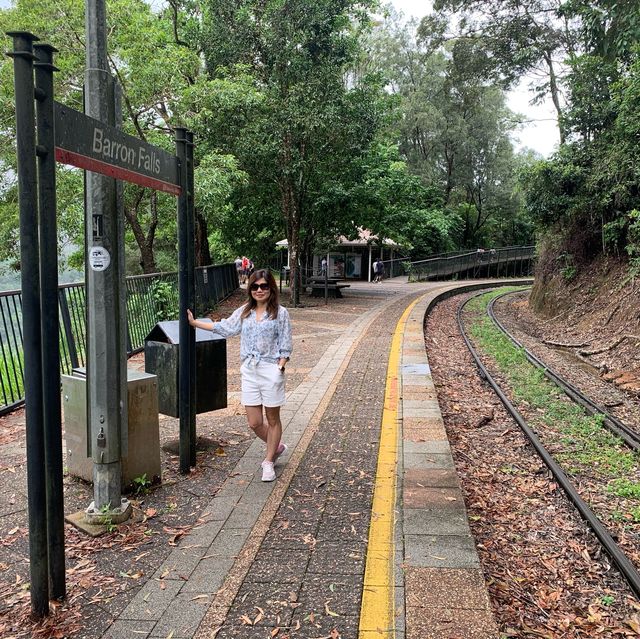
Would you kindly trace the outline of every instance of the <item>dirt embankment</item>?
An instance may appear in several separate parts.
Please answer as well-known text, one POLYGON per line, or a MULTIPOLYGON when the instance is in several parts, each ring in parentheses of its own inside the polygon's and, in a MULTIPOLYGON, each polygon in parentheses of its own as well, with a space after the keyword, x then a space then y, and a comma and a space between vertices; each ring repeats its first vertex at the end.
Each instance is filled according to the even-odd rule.
POLYGON ((530 309, 533 313, 533 325, 530 329, 538 338, 556 345, 565 345, 600 370, 601 375, 624 389, 634 393, 640 393, 640 276, 634 277, 630 274, 628 264, 612 258, 603 257, 587 266, 564 266, 554 259, 556 268, 552 268, 551 259, 542 257, 536 273, 536 281, 530 297, 530 309))

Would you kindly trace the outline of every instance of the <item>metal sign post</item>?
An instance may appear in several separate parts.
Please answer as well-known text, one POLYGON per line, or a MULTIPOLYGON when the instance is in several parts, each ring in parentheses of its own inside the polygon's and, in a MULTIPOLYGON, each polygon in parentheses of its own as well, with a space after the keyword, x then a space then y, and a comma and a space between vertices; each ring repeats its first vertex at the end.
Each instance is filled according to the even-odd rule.
POLYGON ((42 346, 40 312, 40 288, 36 148, 34 117, 33 42, 39 38, 27 32, 7 32, 13 39, 13 51, 8 55, 13 56, 16 111, 16 133, 20 226, 20 246, 24 357, 24 375, 26 423, 29 544, 31 583, 30 592, 33 615, 39 618, 48 614, 49 607, 46 492, 42 381, 42 346))
POLYGON ((180 181, 186 186, 178 198, 178 245, 179 267, 179 340, 180 344, 178 369, 179 373, 179 409, 180 431, 179 444, 180 472, 184 474, 189 473, 191 465, 195 464, 195 443, 192 439, 190 414, 191 410, 191 387, 190 383, 191 363, 191 349, 190 344, 196 332, 189 326, 186 316, 190 301, 189 252, 193 250, 193 235, 189 235, 189 222, 188 165, 187 158, 188 154, 187 131, 183 128, 176 128, 175 132, 176 152, 180 174, 180 181))
POLYGON ((53 73, 56 69, 53 65, 53 53, 57 50, 49 44, 36 44, 35 81, 38 168, 39 240, 41 301, 42 368, 46 373, 43 377, 44 434, 46 474, 47 527, 50 598, 60 600, 66 596, 64 545, 63 470, 60 380, 57 225, 56 220, 56 181, 55 174, 53 73))
MULTIPOLYGON (((187 171, 186 180, 187 200, 187 235, 186 256, 188 277, 186 294, 189 307, 195 311, 196 306, 195 291, 195 248, 194 243, 195 231, 194 168, 194 149, 193 132, 185 130, 187 149, 187 171)), ((189 334, 188 344, 189 348, 189 371, 188 375, 189 393, 188 413, 189 431, 189 453, 191 466, 196 466, 196 386, 195 382, 196 370, 196 353, 195 330, 190 328, 187 323, 189 334)), ((180 317, 181 321, 186 322, 186 318, 180 317)))
POLYGON ((124 257, 124 218, 118 204, 122 197, 119 179, 178 195, 180 292, 181 368, 180 390, 181 422, 180 444, 181 470, 188 473, 195 460, 195 339, 186 319, 186 307, 195 307, 193 191, 193 135, 182 128, 176 131, 177 157, 126 134, 116 128, 114 85, 106 65, 104 1, 87 0, 87 67, 86 108, 96 119, 53 102, 53 46, 32 44, 39 38, 27 32, 11 32, 14 64, 22 293, 29 533, 32 612, 38 619, 49 613, 49 598, 65 598, 64 536, 60 401, 55 160, 86 169, 86 256, 87 323, 88 353, 87 413, 92 435, 89 439, 94 460, 94 503, 87 511, 87 520, 102 521, 106 514, 114 524, 127 518, 130 506, 121 496, 121 459, 126 439, 126 388, 124 257))
MULTIPOLYGON (((126 356, 122 348, 125 319, 122 312, 124 305, 124 266, 121 262, 119 247, 125 240, 117 216, 117 192, 115 179, 88 170, 86 176, 85 275, 87 304, 87 411, 94 464, 94 502, 87 510, 88 516, 104 517, 105 513, 116 523, 127 518, 130 512, 130 503, 121 497, 121 433, 126 427, 126 414, 123 410, 126 396, 123 392, 126 382, 126 356)), ((85 99, 85 113, 100 123, 115 125, 114 82, 109 72, 106 41, 106 14, 104 0, 87 0, 85 4, 86 56, 85 99)))

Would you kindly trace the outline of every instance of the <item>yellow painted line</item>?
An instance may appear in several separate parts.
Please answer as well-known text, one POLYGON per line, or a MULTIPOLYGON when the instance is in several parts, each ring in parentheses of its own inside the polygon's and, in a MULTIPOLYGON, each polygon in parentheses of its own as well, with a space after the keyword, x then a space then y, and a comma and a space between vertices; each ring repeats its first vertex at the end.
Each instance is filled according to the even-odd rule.
POLYGON ((380 638, 391 639, 395 637, 394 533, 399 420, 398 416, 400 360, 403 335, 408 316, 419 300, 415 300, 407 308, 398 322, 392 340, 387 372, 379 451, 370 525, 359 629, 359 639, 369 639, 380 638))

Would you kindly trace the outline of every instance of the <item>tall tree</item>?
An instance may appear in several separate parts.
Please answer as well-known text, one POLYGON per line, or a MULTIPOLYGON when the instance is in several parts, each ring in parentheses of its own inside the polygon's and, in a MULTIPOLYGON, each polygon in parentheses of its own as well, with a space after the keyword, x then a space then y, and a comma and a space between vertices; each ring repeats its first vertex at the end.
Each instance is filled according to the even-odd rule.
MULTIPOLYGON (((561 144, 567 139, 563 118, 562 81, 564 59, 575 56, 578 46, 578 36, 575 23, 565 9, 565 0, 436 0, 434 8, 438 16, 450 24, 457 25, 457 32, 449 36, 456 38, 462 37, 478 43, 484 54, 485 65, 484 74, 501 80, 505 87, 510 86, 527 73, 537 74, 543 79, 533 86, 535 102, 550 97, 556 111, 561 144)), ((432 17, 423 22, 423 27, 430 32, 432 17)), ((441 38, 448 37, 443 32, 441 38)))
POLYGON ((252 112, 252 119, 234 130, 226 123, 227 131, 233 131, 233 140, 212 129, 212 135, 221 150, 233 152, 240 159, 240 167, 250 175, 258 192, 272 201, 276 201, 285 227, 291 258, 294 303, 299 303, 298 273, 306 237, 313 229, 313 209, 318 193, 328 176, 337 175, 347 161, 349 152, 358 154, 370 141, 376 113, 370 113, 355 132, 357 122, 352 119, 354 96, 358 96, 358 87, 347 84, 347 73, 357 53, 359 25, 367 19, 364 10, 370 3, 347 0, 239 0, 229 3, 224 0, 209 0, 204 11, 203 33, 216 35, 215 39, 206 38, 202 43, 210 77, 216 79, 237 77, 239 65, 245 64, 241 72, 250 78, 260 107, 252 112))
MULTIPOLYGON (((416 36, 411 25, 406 25, 392 12, 371 40, 372 59, 390 80, 390 85, 400 98, 403 117, 396 125, 401 152, 412 172, 421 177, 424 183, 441 189, 442 204, 456 222, 449 227, 462 231, 456 240, 467 246, 494 242, 493 233, 511 226, 497 222, 519 214, 520 199, 515 194, 515 176, 512 145, 509 135, 515 129, 516 117, 506 108, 503 89, 487 71, 487 54, 478 41, 462 38, 447 40, 442 37, 447 25, 437 20, 423 21, 416 36)), ((506 239, 502 231, 499 240, 506 239)))

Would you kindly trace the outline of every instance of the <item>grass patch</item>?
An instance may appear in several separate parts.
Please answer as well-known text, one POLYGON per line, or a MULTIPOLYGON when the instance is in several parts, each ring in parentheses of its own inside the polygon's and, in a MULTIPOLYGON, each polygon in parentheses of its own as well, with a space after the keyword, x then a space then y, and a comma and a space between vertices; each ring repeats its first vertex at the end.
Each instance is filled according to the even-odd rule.
MULTIPOLYGON (((544 425, 562 447, 561 451, 554 450, 554 456, 573 474, 583 472, 607 481, 611 487, 619 485, 612 481, 638 471, 638 455, 624 446, 621 439, 603 427, 603 416, 589 416, 582 407, 566 399, 564 393, 545 377, 541 371, 528 362, 523 350, 516 347, 494 324, 486 314, 486 308, 490 300, 503 293, 505 288, 479 296, 466 305, 475 316, 468 324, 468 329, 478 347, 494 360, 498 369, 511 388, 516 404, 528 409, 530 424, 534 427, 544 425)), ((628 498, 640 500, 640 485, 634 484, 636 492, 628 498)))
POLYGON ((608 491, 612 494, 623 498, 640 500, 640 483, 631 481, 625 478, 616 478, 608 486, 608 491))

